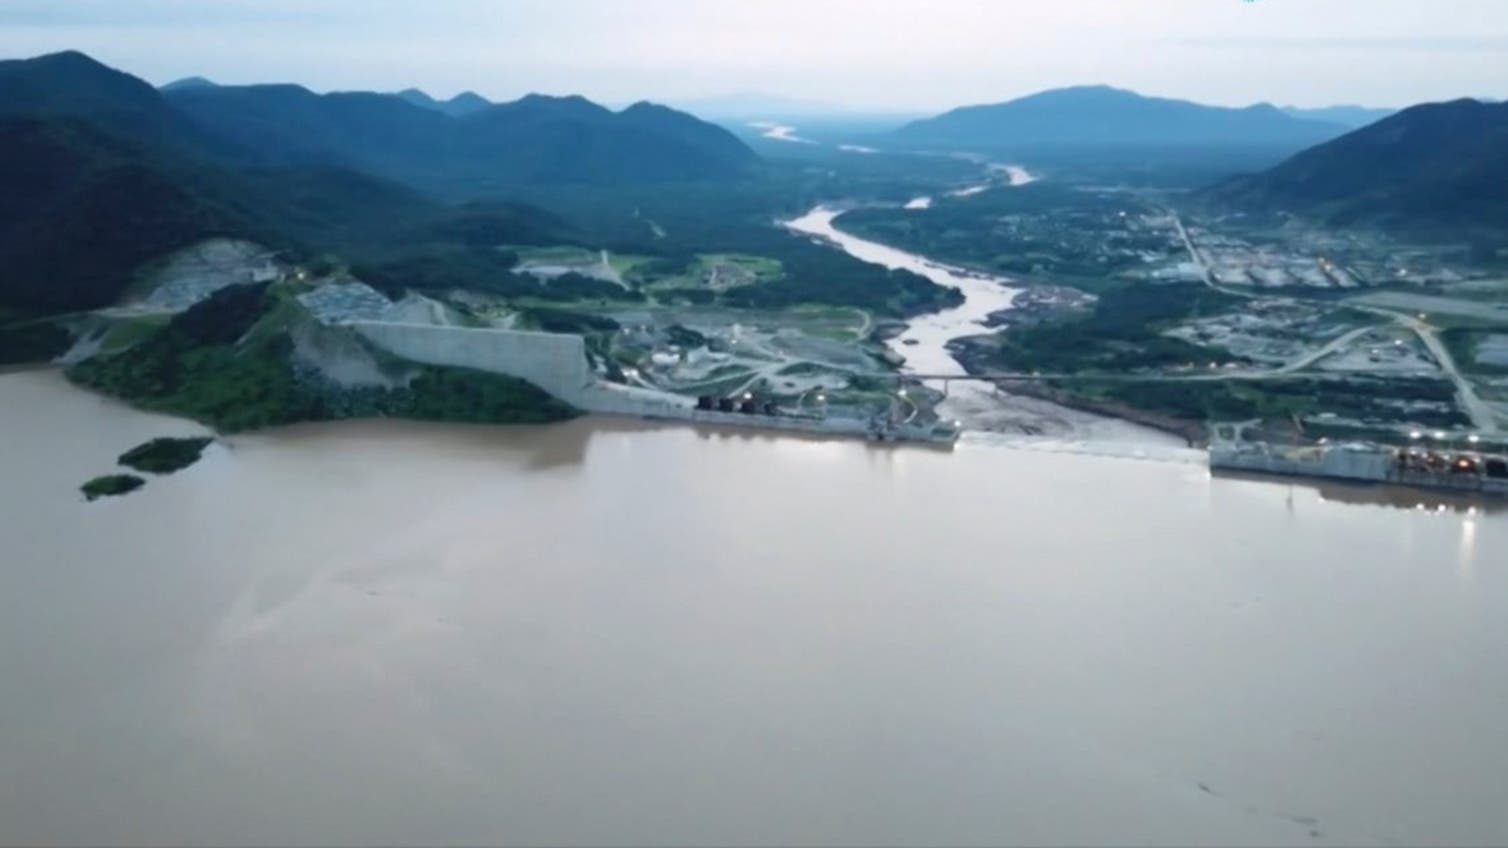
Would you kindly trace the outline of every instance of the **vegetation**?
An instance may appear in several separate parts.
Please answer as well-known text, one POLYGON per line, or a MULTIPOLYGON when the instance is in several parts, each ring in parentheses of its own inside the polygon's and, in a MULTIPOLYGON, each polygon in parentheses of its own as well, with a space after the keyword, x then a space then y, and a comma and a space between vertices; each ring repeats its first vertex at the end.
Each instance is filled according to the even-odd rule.
POLYGON ((144 408, 187 416, 227 433, 299 422, 370 416, 507 423, 557 421, 575 414, 571 408, 522 380, 461 369, 419 368, 407 386, 389 389, 343 389, 326 384, 318 375, 297 373, 291 364, 292 343, 286 332, 267 324, 278 319, 266 285, 227 287, 173 319, 162 332, 118 355, 94 357, 69 369, 68 377, 81 384, 125 399, 144 408))
POLYGON ((1162 330, 1187 319, 1227 311, 1241 303, 1241 299, 1195 284, 1141 284, 1105 292, 1088 315, 1080 319, 1014 328, 998 337, 998 344, 982 363, 998 370, 1058 373, 1091 371, 1111 373, 1239 361, 1224 349, 1206 347, 1162 335, 1162 330))
POLYGON ((1441 332, 1440 337, 1449 349, 1454 359, 1463 370, 1473 373, 1489 375, 1501 375, 1508 374, 1508 366, 1481 361, 1478 357, 1480 344, 1492 337, 1508 335, 1508 329, 1491 332, 1465 327, 1455 327, 1441 332))
POLYGON ((871 239, 944 260, 1020 278, 1065 283, 1095 291, 1126 284, 1113 276, 1120 272, 1146 268, 1146 255, 1163 256, 1173 250, 1166 233, 1140 227, 1139 217, 1153 210, 1142 200, 1121 192, 1085 191, 1058 183, 1040 182, 1005 190, 988 191, 964 198, 945 198, 926 209, 862 208, 846 212, 835 222, 843 229, 871 239))
POLYGON ((142 487, 146 481, 141 477, 129 474, 113 474, 93 478, 81 486, 81 490, 88 501, 93 501, 103 497, 124 495, 142 487))
POLYGON ((168 105, 217 135, 258 152, 262 158, 287 165, 318 160, 341 162, 383 177, 421 186, 427 191, 450 193, 471 182, 502 186, 542 182, 605 183, 727 178, 752 165, 758 157, 746 146, 723 128, 663 107, 642 103, 616 113, 580 97, 531 96, 459 119, 415 105, 395 95, 353 92, 319 95, 296 85, 194 87, 166 93, 168 105))
POLYGON ((957 162, 848 156, 841 170, 759 165, 750 150, 725 131, 670 110, 642 104, 616 114, 581 99, 529 98, 459 119, 384 94, 317 95, 295 86, 187 87, 164 94, 78 54, 4 65, 0 76, 25 83, 0 88, 0 171, 8 195, 0 202, 0 304, 48 314, 102 307, 121 297, 137 267, 210 235, 248 238, 305 260, 334 254, 383 291, 465 289, 522 299, 633 301, 640 294, 575 274, 546 282, 513 272, 516 257, 497 246, 528 244, 604 247, 635 260, 631 278, 654 265, 681 273, 709 254, 747 265, 755 281, 714 296, 677 283, 669 300, 771 309, 803 303, 857 306, 879 315, 906 316, 957 304, 959 295, 915 275, 872 266, 784 231, 774 221, 824 198, 859 188, 884 194, 909 190, 913 171, 966 169, 957 162))
POLYGON ((355 276, 391 296, 397 296, 406 290, 443 292, 458 289, 488 293, 508 298, 569 302, 582 300, 643 301, 643 294, 608 281, 591 278, 577 273, 568 273, 546 280, 529 274, 514 272, 517 256, 510 252, 491 249, 436 246, 425 251, 390 259, 356 265, 351 271, 355 276))
POLYGON ((72 338, 68 331, 52 322, 35 322, 0 328, 0 366, 24 363, 49 361, 66 352, 72 344, 72 338))
POLYGON ((1491 253, 1505 246, 1503 231, 1508 225, 1508 171, 1502 151, 1508 148, 1508 104, 1461 100, 1413 107, 1329 143, 1307 150, 1265 173, 1231 179, 1206 193, 1209 200, 1259 209, 1285 210, 1338 225, 1378 225, 1411 233, 1440 236, 1454 243, 1475 235, 1491 241, 1478 249, 1491 253))
POLYGON ((1195 421, 1290 420, 1327 413, 1349 420, 1393 424, 1404 422, 1431 428, 1450 428, 1469 424, 1469 420, 1455 408, 1453 387, 1446 381, 1426 379, 1317 379, 1309 379, 1085 384, 1071 387, 1090 396, 1122 402, 1133 407, 1195 421))
POLYGON ((610 332, 617 331, 621 327, 617 322, 610 318, 551 308, 533 308, 525 311, 526 318, 541 331, 553 333, 570 333, 586 335, 591 333, 610 332))
POLYGON ((131 449, 117 458, 120 464, 138 471, 155 474, 169 474, 190 466, 199 460, 203 451, 214 439, 205 437, 189 438, 174 438, 164 437, 155 439, 131 449))

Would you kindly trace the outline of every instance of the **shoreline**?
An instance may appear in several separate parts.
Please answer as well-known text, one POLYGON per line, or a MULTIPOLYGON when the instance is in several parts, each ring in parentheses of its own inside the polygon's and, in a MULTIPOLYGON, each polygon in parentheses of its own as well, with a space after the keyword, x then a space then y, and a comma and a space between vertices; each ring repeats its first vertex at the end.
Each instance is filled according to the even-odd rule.
MULTIPOLYGON (((997 328, 999 315, 1014 311, 1021 294, 1034 286, 1012 278, 924 256, 838 227, 838 220, 846 207, 822 202, 803 215, 780 223, 791 232, 811 237, 858 260, 891 268, 904 268, 932 280, 935 284, 953 286, 965 296, 964 305, 906 320, 906 329, 885 342, 889 348, 905 358, 900 374, 918 371, 918 347, 931 349, 920 351, 925 359, 921 367, 931 374, 955 370, 961 375, 972 374, 967 361, 950 348, 957 341, 997 328), (906 346, 908 338, 921 342, 919 346, 906 346), (976 299, 994 303, 970 303, 976 299)), ((1007 394, 1028 397, 1061 409, 1062 415, 1038 415, 1036 422, 1016 424, 1026 433, 1036 428, 1065 427, 1064 438, 1087 438, 1095 428, 1072 421, 1077 416, 1087 415, 1128 426, 1144 428, 1182 439, 1190 446, 1203 442, 1204 428, 1118 405, 1100 405, 1047 392, 1005 390, 1007 394)), ((965 431, 1001 432, 979 422, 993 416, 984 410, 975 410, 975 419, 960 415, 965 431)), ((1032 413, 1006 404, 995 404, 994 415, 1032 413)))

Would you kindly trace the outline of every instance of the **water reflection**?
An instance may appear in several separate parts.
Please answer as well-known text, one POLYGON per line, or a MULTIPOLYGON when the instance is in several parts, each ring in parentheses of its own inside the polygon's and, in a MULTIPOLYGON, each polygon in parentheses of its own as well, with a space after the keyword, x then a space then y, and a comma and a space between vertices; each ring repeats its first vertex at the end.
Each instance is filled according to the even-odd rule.
POLYGON ((1213 477, 1256 482, 1276 486, 1287 486, 1291 493, 1294 488, 1315 491, 1323 501, 1344 504, 1376 506, 1432 514, 1450 514, 1471 517, 1479 515, 1508 513, 1508 502, 1501 498, 1375 484, 1351 483, 1340 481, 1281 477, 1222 469, 1212 471, 1213 477))

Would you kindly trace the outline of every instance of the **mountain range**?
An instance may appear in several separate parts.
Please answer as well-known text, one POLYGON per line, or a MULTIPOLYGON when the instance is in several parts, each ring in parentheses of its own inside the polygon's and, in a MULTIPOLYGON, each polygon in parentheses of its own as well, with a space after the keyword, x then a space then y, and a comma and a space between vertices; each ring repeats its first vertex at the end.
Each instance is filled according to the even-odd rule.
POLYGON ((495 105, 490 101, 471 91, 464 92, 446 101, 437 100, 420 89, 410 88, 397 93, 398 97, 414 105, 440 112, 455 117, 462 117, 483 111, 495 105))
MULTIPOLYGON (((617 112, 580 97, 529 96, 499 105, 469 93, 441 102, 419 91, 316 93, 298 85, 222 85, 192 77, 159 89, 75 51, 0 63, 0 268, 0 308, 53 313, 113 303, 142 263, 206 236, 237 235, 308 254, 337 249, 353 256, 390 258, 404 250, 472 251, 495 244, 570 240, 571 225, 538 208, 495 201, 506 196, 581 196, 633 186, 699 183, 715 190, 754 172, 758 156, 729 131, 664 106, 640 102, 617 112)), ((973 149, 1070 150, 1102 165, 1123 150, 1166 148, 1187 159, 1209 150, 1261 147, 1262 172, 1224 181, 1200 196, 1222 204, 1289 211, 1333 223, 1508 229, 1508 106, 1469 100, 1413 107, 1356 130, 1287 114, 1271 105, 1232 109, 1147 97, 1105 86, 1056 90, 992 106, 969 107, 906 125, 891 136, 897 146, 973 149)))
POLYGON ((319 95, 294 85, 222 86, 201 80, 161 90, 74 51, 0 63, 0 232, 0 307, 46 312, 93 308, 115 301, 141 263, 210 235, 238 235, 311 252, 358 244, 369 255, 404 244, 526 243, 559 236, 564 224, 545 211, 513 204, 447 205, 431 198, 447 189, 455 199, 475 201, 520 185, 624 184, 737 178, 758 158, 726 130, 648 102, 615 113, 581 98, 529 97, 455 117, 390 94, 356 93, 319 95))
POLYGON ((167 105, 201 131, 244 147, 265 164, 326 164, 350 167, 444 193, 464 195, 466 185, 502 186, 537 183, 610 183, 718 179, 736 176, 757 160, 755 154, 727 130, 664 107, 641 102, 617 113, 583 98, 530 95, 511 103, 491 104, 465 95, 443 104, 416 105, 417 92, 407 96, 362 92, 319 94, 295 85, 183 87, 161 94, 167 105))
POLYGON ((494 185, 545 182, 643 182, 735 177, 756 160, 755 154, 727 130, 664 107, 642 102, 616 113, 582 98, 532 95, 511 103, 492 104, 475 95, 463 95, 441 104, 414 90, 401 95, 359 92, 319 94, 297 85, 223 86, 195 77, 157 90, 136 77, 107 67, 76 51, 0 63, 0 117, 77 118, 131 141, 194 151, 223 160, 267 166, 314 164, 353 168, 423 186, 428 181, 484 180, 494 185))
POLYGON ((1503 230, 1508 227, 1508 104, 1465 100, 1416 106, 1301 153, 1263 173, 1231 179, 1206 192, 1207 197, 1227 204, 1291 212, 1338 225, 1364 224, 1413 229, 1503 230))
POLYGON ((1180 100, 1144 96, 1131 91, 1104 86, 1085 86, 1052 90, 1002 103, 964 107, 901 127, 893 136, 901 142, 941 147, 1035 149, 1166 148, 1224 146, 1287 146, 1295 150, 1339 136, 1347 129, 1341 125, 1295 117, 1267 104, 1241 108, 1208 106, 1180 100))

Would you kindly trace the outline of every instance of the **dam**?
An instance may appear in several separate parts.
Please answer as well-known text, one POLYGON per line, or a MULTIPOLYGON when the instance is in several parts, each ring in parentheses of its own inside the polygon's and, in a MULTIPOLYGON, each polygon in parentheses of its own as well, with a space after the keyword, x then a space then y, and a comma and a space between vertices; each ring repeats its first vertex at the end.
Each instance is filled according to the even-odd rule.
POLYGON ((1210 445, 1209 461, 1212 470, 1241 472, 1268 475, 1340 480, 1368 484, 1387 484, 1476 495, 1508 496, 1508 457, 1482 453, 1475 450, 1448 450, 1432 447, 1399 448, 1365 442, 1303 446, 1286 446, 1218 439, 1210 445))
POLYGON ((889 423, 876 418, 725 412, 697 408, 694 399, 668 392, 608 382, 593 370, 582 335, 413 323, 370 321, 351 321, 344 324, 376 347, 406 360, 429 365, 468 368, 526 380, 561 400, 585 412, 837 436, 858 436, 877 440, 950 443, 958 439, 959 429, 944 425, 889 423))

